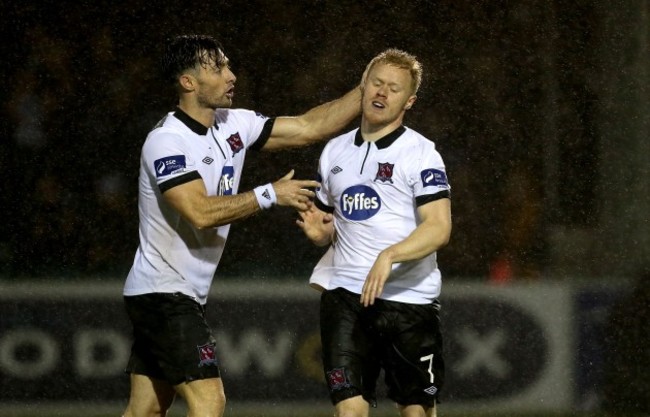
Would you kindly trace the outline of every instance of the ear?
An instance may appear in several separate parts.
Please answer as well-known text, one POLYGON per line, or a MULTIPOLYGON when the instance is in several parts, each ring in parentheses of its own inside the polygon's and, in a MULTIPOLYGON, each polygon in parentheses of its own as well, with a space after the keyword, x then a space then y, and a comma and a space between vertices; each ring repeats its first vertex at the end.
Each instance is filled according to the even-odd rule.
POLYGON ((410 96, 406 103, 404 107, 405 110, 407 110, 411 109, 417 98, 417 96, 413 95, 414 96, 410 96))
POLYGON ((196 79, 192 76, 188 74, 182 74, 178 79, 178 81, 180 85, 183 89, 188 91, 192 91, 195 89, 196 83, 196 79))

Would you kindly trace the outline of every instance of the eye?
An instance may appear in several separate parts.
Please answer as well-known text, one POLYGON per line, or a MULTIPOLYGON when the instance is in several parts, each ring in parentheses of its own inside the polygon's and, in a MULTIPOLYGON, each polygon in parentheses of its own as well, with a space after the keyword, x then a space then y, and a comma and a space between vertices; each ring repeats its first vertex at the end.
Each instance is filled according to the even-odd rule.
POLYGON ((212 64, 207 67, 207 70, 210 72, 218 74, 221 70, 219 65, 217 64, 212 64))

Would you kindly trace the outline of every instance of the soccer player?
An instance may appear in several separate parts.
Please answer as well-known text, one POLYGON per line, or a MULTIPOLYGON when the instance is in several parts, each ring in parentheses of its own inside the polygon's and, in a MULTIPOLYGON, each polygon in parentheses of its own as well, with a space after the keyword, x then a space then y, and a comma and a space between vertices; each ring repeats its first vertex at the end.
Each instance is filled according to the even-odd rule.
POLYGON ((134 340, 127 370, 130 374, 130 397, 124 416, 165 416, 177 393, 187 401, 188 416, 214 417, 223 415, 225 400, 214 336, 204 317, 206 299, 228 235, 230 223, 254 214, 275 204, 305 210, 314 194, 308 189, 319 185, 314 181, 293 179, 293 171, 276 181, 242 193, 238 189, 247 150, 268 150, 309 144, 329 137, 342 129, 359 114, 361 93, 359 86, 339 99, 320 105, 299 116, 270 118, 249 110, 231 109, 236 79, 220 44, 211 36, 189 35, 172 38, 166 45, 161 69, 177 91, 179 99, 177 108, 165 116, 149 134, 142 148, 139 175, 139 245, 123 291, 126 309, 132 324, 134 340))
POLYGON ((436 259, 436 251, 448 244, 452 227, 449 186, 444 163, 433 142, 402 124, 405 113, 414 104, 422 75, 422 67, 415 57, 401 50, 389 49, 375 57, 367 67, 362 97, 362 114, 360 127, 331 140, 323 150, 319 163, 320 185, 312 208, 301 213, 297 223, 311 241, 320 246, 332 244, 315 269, 309 283, 321 288, 320 323, 325 377, 337 417, 368 417, 370 405, 376 406, 376 383, 380 370, 384 369, 389 398, 396 403, 402 417, 435 416, 437 399, 444 380, 444 367, 439 319, 441 276, 436 259))

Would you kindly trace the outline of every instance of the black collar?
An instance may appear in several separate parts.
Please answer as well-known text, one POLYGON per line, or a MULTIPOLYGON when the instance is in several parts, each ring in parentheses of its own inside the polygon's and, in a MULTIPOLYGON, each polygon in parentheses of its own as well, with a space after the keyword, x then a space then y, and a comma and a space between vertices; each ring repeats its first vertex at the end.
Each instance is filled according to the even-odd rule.
POLYGON ((197 134, 203 136, 207 135, 208 129, 203 125, 199 122, 192 118, 186 113, 177 107, 174 113, 174 116, 186 125, 190 129, 197 134))
MULTIPOLYGON (((401 124, 397 129, 374 142, 378 149, 383 149, 389 147, 393 143, 405 132, 406 128, 401 124)), ((356 134, 355 139, 355 145, 360 146, 364 143, 364 139, 361 135, 361 130, 359 129, 356 134)))

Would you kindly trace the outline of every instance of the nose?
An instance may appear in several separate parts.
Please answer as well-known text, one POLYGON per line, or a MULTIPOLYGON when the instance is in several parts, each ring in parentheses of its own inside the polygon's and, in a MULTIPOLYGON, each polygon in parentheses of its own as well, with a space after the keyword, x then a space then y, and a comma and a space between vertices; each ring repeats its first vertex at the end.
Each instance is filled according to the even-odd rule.
POLYGON ((230 68, 227 68, 227 77, 228 81, 233 83, 235 82, 237 78, 233 72, 230 68))

